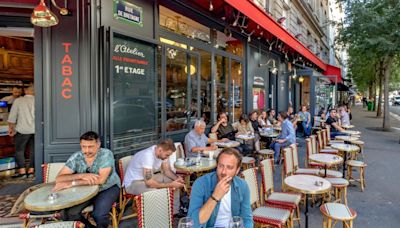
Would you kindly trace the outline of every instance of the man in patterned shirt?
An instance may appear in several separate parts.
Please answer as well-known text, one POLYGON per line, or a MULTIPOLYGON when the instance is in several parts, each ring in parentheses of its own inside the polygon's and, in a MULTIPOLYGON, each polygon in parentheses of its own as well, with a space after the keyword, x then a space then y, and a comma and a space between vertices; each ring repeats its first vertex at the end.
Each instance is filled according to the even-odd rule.
POLYGON ((100 148, 100 141, 97 133, 90 131, 83 134, 80 138, 81 151, 76 152, 72 154, 56 177, 56 184, 53 190, 57 191, 79 185, 99 185, 99 192, 94 198, 79 205, 66 209, 62 211, 62 219, 72 221, 77 220, 82 221, 85 225, 85 227, 94 227, 82 215, 82 210, 93 203, 94 208, 92 215, 96 223, 97 227, 107 228, 110 222, 109 215, 112 205, 118 198, 120 190, 120 180, 115 169, 115 162, 113 154, 110 150, 104 148, 100 148))

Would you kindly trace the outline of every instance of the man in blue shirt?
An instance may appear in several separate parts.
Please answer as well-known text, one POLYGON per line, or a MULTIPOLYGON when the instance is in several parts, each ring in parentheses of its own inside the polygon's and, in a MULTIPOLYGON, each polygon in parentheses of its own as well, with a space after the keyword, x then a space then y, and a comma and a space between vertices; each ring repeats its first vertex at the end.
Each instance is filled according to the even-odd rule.
POLYGON ((253 220, 250 202, 250 194, 248 186, 244 180, 236 176, 239 173, 241 165, 242 157, 238 150, 231 148, 226 148, 217 156, 217 170, 211 173, 205 175, 199 178, 194 182, 191 194, 188 216, 192 218, 194 222, 194 227, 198 228, 219 227, 229 227, 229 223, 232 216, 240 216, 243 220, 245 228, 253 228, 253 220))
POLYGON ((220 140, 209 138, 204 134, 206 126, 206 123, 202 120, 196 120, 194 127, 185 137, 185 142, 184 140, 185 148, 185 149, 187 153, 187 157, 195 157, 200 153, 203 151, 212 150, 216 150, 218 147, 214 145, 208 146, 206 145, 219 141, 223 141, 225 140, 220 140))
POLYGON ((294 128, 292 123, 288 118, 288 114, 285 112, 280 112, 278 116, 278 121, 281 122, 282 131, 270 146, 270 148, 274 150, 274 160, 276 165, 279 161, 279 156, 280 150, 283 146, 284 147, 288 146, 296 142, 296 137, 294 128))
POLYGON ((113 203, 117 200, 120 190, 120 179, 115 170, 115 162, 113 154, 110 150, 104 148, 100 148, 100 141, 97 133, 90 131, 83 134, 80 138, 81 151, 76 152, 72 154, 56 177, 56 184, 53 191, 57 191, 79 185, 99 185, 99 193, 92 199, 76 206, 66 209, 62 211, 62 219, 72 221, 77 220, 82 221, 85 225, 85 227, 95 227, 81 215, 82 210, 91 204, 93 204, 94 208, 92 215, 96 223, 97 227, 107 228, 110 222, 109 213, 113 203))

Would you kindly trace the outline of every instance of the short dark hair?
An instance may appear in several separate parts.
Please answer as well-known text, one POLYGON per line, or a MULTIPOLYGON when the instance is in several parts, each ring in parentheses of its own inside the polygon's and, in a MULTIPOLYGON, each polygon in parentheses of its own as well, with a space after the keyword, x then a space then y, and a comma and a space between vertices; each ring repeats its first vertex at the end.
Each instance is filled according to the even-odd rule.
POLYGON ((92 131, 89 131, 85 133, 80 136, 80 141, 84 140, 86 141, 90 141, 94 140, 97 141, 99 140, 99 136, 96 132, 92 131))
POLYGON ((234 155, 238 161, 237 162, 237 167, 240 168, 241 166, 242 160, 242 156, 238 150, 234 148, 226 148, 222 150, 218 155, 216 159, 218 165, 219 161, 219 157, 220 159, 221 155, 225 154, 230 155, 234 155))
POLYGON ((254 110, 250 112, 249 115, 250 116, 251 116, 255 113, 259 114, 258 113, 258 111, 256 110, 254 110))
POLYGON ((157 145, 157 147, 161 147, 163 149, 161 150, 167 151, 172 150, 170 151, 175 152, 176 150, 176 148, 174 144, 173 140, 168 138, 169 139, 161 140, 157 145))
MULTIPOLYGON (((217 116, 218 121, 221 117, 221 115, 225 114, 226 116, 226 112, 219 112, 217 116)), ((228 119, 228 116, 227 117, 228 119)))
POLYGON ((247 124, 249 121, 249 120, 246 114, 242 114, 239 118, 239 124, 242 120, 245 121, 247 124))
POLYGON ((278 113, 280 114, 278 115, 280 115, 282 119, 286 119, 288 116, 287 112, 283 111, 282 111, 278 113))
POLYGON ((337 109, 333 108, 329 110, 329 112, 336 111, 336 110, 337 109))

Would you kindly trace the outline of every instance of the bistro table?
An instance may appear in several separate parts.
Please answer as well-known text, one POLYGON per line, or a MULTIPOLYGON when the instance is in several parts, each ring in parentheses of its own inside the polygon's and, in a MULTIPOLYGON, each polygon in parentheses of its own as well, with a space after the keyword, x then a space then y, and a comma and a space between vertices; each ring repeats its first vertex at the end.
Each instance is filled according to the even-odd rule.
POLYGON ((270 138, 275 138, 279 136, 279 133, 274 131, 275 132, 269 133, 271 132, 261 131, 259 132, 260 136, 270 138))
POLYGON ((305 215, 305 227, 308 228, 308 195, 311 195, 322 194, 330 191, 331 187, 331 183, 323 178, 317 176, 309 175, 293 175, 285 178, 284 182, 286 187, 296 192, 299 192, 305 194, 306 203, 305 208, 306 206, 305 215))
POLYGON ((76 186, 58 191, 56 193, 56 197, 52 199, 51 194, 53 193, 52 189, 54 188, 55 182, 46 184, 32 192, 28 194, 24 200, 24 205, 27 210, 32 211, 42 212, 49 211, 56 211, 75 206, 87 201, 96 196, 99 190, 99 185, 94 185, 76 186))
POLYGON ((214 144, 219 147, 226 148, 232 148, 240 146, 240 142, 234 141, 226 141, 224 142, 215 142, 214 144))
POLYGON ((342 127, 346 129, 350 129, 356 127, 353 125, 342 125, 342 127))
POLYGON ((235 138, 240 140, 247 141, 255 139, 255 135, 253 134, 239 134, 235 136, 235 138))
POLYGON ((336 136, 335 139, 349 142, 355 141, 359 140, 360 136, 358 135, 338 135, 340 136, 336 136))
POLYGON ((347 153, 358 152, 360 151, 360 148, 358 146, 354 145, 347 144, 343 143, 334 143, 336 144, 331 144, 331 147, 340 151, 343 152, 344 159, 343 168, 343 177, 345 177, 346 164, 347 158, 347 153))
MULTIPOLYGON (((174 163, 175 169, 180 171, 192 173, 197 173, 209 171, 215 168, 216 168, 216 160, 202 157, 198 162, 195 160, 200 159, 195 157, 196 158, 187 158, 187 160, 182 163, 182 162, 177 161, 174 163)), ((186 175, 185 178, 186 189, 190 189, 190 175, 186 175)))
POLYGON ((349 135, 359 135, 362 133, 360 131, 350 130, 345 130, 341 132, 349 135))
POLYGON ((343 158, 339 156, 331 154, 324 154, 318 153, 320 154, 313 154, 309 156, 309 160, 319 163, 324 164, 324 170, 325 168, 324 177, 327 177, 327 167, 333 165, 335 165, 343 163, 343 158))

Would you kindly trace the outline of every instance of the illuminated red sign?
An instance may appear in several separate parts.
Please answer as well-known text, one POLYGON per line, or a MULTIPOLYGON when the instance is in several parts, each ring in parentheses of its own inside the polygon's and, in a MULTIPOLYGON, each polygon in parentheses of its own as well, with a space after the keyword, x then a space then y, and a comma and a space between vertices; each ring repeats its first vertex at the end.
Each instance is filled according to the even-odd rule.
POLYGON ((70 55, 69 54, 70 48, 72 44, 73 43, 62 43, 62 44, 64 48, 65 54, 61 62, 61 74, 63 78, 63 81, 61 85, 62 89, 61 92, 61 96, 65 99, 71 99, 72 97, 72 93, 71 93, 73 85, 71 79, 71 77, 73 74, 72 60, 70 55))

